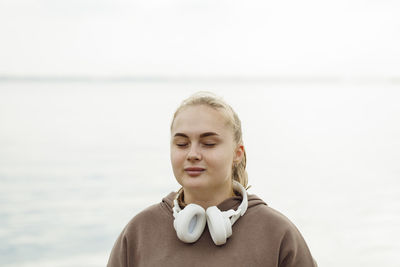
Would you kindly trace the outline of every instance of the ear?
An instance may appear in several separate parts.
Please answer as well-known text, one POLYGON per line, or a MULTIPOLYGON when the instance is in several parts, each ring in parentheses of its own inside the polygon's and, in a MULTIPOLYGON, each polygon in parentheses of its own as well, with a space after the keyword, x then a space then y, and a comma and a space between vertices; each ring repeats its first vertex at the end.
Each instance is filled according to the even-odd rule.
POLYGON ((239 164, 242 160, 244 156, 244 146, 240 144, 238 145, 237 146, 235 150, 234 158, 233 159, 234 163, 239 164))

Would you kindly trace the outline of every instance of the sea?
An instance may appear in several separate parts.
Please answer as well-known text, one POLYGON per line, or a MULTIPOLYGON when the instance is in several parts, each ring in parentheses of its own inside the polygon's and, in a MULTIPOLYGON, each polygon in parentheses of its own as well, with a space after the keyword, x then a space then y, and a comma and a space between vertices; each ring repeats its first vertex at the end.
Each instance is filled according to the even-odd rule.
POLYGON ((400 84, 398 80, 328 79, 323 80, 303 79, 225 79, 115 79, 10 79, 0 80, 0 267, 90 267, 105 266, 116 238, 130 219, 143 209, 159 201, 170 192, 179 189, 172 172, 169 155, 170 125, 173 113, 183 99, 198 91, 211 91, 224 98, 235 110, 241 119, 247 156, 250 193, 258 195, 270 206, 287 216, 301 232, 319 266, 326 267, 350 266, 375 267, 400 267, 400 233, 400 84))

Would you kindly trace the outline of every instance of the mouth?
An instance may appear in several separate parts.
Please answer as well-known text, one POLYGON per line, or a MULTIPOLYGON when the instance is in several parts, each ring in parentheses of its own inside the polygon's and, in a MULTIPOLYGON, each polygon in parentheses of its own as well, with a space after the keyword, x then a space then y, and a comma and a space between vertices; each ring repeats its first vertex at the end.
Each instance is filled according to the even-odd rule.
POLYGON ((201 175, 205 170, 204 168, 196 167, 189 167, 184 169, 186 173, 190 176, 195 177, 201 175))

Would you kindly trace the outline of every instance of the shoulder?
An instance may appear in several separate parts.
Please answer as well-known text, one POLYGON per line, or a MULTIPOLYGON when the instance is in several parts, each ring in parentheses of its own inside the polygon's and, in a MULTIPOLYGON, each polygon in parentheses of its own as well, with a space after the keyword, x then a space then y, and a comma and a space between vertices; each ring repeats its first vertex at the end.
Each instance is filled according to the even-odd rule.
POLYGON ((265 234, 267 236, 274 237, 278 240, 282 241, 288 238, 296 240, 302 240, 303 238, 299 230, 289 218, 280 212, 275 209, 270 207, 263 203, 249 208, 243 217, 243 225, 246 225, 246 228, 257 229, 256 232, 265 234))
POLYGON ((173 216, 168 213, 168 209, 163 208, 163 203, 159 203, 150 206, 137 214, 128 222, 118 237, 114 245, 110 255, 109 261, 107 266, 128 266, 128 262, 134 261, 134 255, 137 255, 142 243, 156 235, 154 231, 159 231, 160 225, 162 225, 160 222, 164 221, 173 216))
POLYGON ((259 222, 261 221, 265 223, 263 224, 270 225, 274 225, 279 226, 282 228, 289 228, 294 227, 294 225, 287 216, 286 216, 280 212, 275 209, 270 207, 263 202, 259 204, 252 207, 248 209, 245 216, 249 217, 250 220, 255 220, 259 222))
POLYGON ((137 214, 128 222, 123 231, 123 234, 128 237, 144 231, 153 229, 159 227, 160 223, 173 219, 172 211, 169 211, 168 207, 166 207, 164 203, 160 202, 161 203, 154 204, 146 208, 137 214))
POLYGON ((272 247, 279 251, 279 256, 280 266, 316 266, 309 249, 302 235, 296 226, 291 221, 291 220, 280 212, 264 204, 262 205, 258 205, 250 208, 242 218, 243 228, 252 229, 250 234, 248 230, 246 235, 251 236, 252 241, 258 244, 263 244, 268 248, 272 247))

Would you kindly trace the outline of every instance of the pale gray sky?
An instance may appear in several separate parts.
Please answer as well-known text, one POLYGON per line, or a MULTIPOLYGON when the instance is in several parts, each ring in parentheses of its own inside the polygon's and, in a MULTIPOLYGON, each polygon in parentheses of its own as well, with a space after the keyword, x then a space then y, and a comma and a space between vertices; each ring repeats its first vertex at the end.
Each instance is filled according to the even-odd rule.
POLYGON ((144 1, 106 0, 1 0, 0 5, 0 75, 196 75, 244 75, 371 76, 400 76, 400 5, 398 1, 378 0, 363 1, 355 0, 323 1, 312 0, 300 1, 290 0, 286 1, 188 0, 148 0, 144 1))

